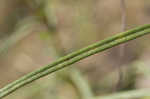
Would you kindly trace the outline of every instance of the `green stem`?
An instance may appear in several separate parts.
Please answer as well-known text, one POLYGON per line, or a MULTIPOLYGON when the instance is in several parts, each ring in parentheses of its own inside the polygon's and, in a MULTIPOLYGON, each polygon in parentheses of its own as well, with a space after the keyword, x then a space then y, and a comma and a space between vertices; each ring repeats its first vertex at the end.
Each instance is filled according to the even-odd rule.
POLYGON ((63 57, 57 60, 46 66, 28 74, 17 80, 13 82, 1 89, 0 90, 0 98, 1 98, 9 94, 19 88, 27 84, 32 82, 33 81, 51 73, 63 68, 67 66, 77 62, 80 61, 80 60, 97 53, 113 47, 122 43, 126 42, 130 40, 136 39, 136 38, 144 35, 150 33, 150 29, 147 28, 150 28, 150 24, 148 24, 131 30, 118 34, 109 38, 96 43, 85 48, 79 50, 63 57))
POLYGON ((9 85, 6 86, 8 87, 4 87, 3 90, 6 90, 10 88, 14 85, 16 85, 16 84, 25 80, 31 77, 32 76, 33 76, 39 73, 52 67, 60 63, 70 59, 78 55, 88 51, 99 46, 105 45, 104 44, 112 41, 125 36, 136 33, 136 32, 141 31, 145 29, 150 28, 150 24, 146 24, 146 25, 139 27, 136 28, 128 31, 126 32, 121 33, 113 36, 109 38, 96 43, 85 48, 79 50, 63 57, 59 59, 54 62, 43 68, 39 68, 41 69, 35 71, 35 72, 30 73, 18 80, 17 80, 9 85))
POLYGON ((134 99, 132 98, 136 99, 135 98, 147 97, 145 96, 149 97, 150 95, 150 89, 137 89, 139 90, 134 90, 123 92, 115 93, 111 95, 103 96, 98 96, 95 98, 92 99, 134 99))
POLYGON ((93 99, 94 95, 89 85, 87 80, 86 80, 78 69, 74 68, 68 73, 70 73, 71 79, 75 85, 81 96, 81 99, 93 99))

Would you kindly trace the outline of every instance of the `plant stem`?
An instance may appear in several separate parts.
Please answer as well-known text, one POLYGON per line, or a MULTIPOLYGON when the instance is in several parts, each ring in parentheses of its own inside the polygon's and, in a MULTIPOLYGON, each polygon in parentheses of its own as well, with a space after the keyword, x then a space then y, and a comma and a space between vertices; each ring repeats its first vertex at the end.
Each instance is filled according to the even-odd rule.
POLYGON ((103 96, 99 96, 95 98, 92 99, 131 99, 135 98, 133 99, 147 96, 150 96, 150 89, 137 89, 139 90, 135 90, 123 92, 115 93, 111 95, 103 96))
MULTIPOLYGON (((118 91, 122 86, 123 81, 122 83, 123 80, 123 71, 121 66, 122 62, 124 59, 125 52, 126 44, 122 44, 121 46, 120 44, 119 53, 119 58, 118 62, 119 60, 118 65, 118 81, 115 88, 115 91, 118 91)), ((122 21, 121 24, 121 30, 123 33, 126 29, 127 25, 127 20, 126 5, 125 0, 120 0, 121 12, 122 17, 121 20, 122 21)))
POLYGON ((146 25, 144 25, 144 26, 133 29, 126 32, 121 33, 104 40, 101 41, 87 47, 79 50, 63 57, 55 61, 50 64, 35 71, 28 74, 17 80, 13 82, 1 89, 0 90, 0 98, 1 98, 8 95, 12 92, 13 92, 17 89, 29 83, 30 83, 35 80, 47 75, 63 68, 67 66, 77 62, 87 57, 95 54, 99 52, 101 52, 105 50, 113 47, 122 43, 124 43, 131 40, 135 39, 139 37, 147 34, 150 33, 150 29, 147 28, 150 28, 150 24, 146 25))
POLYGON ((70 73, 71 79, 77 88, 77 89, 79 92, 81 96, 81 99, 93 99, 94 96, 92 91, 89 85, 87 80, 86 80, 78 69, 74 68, 70 71, 70 73))

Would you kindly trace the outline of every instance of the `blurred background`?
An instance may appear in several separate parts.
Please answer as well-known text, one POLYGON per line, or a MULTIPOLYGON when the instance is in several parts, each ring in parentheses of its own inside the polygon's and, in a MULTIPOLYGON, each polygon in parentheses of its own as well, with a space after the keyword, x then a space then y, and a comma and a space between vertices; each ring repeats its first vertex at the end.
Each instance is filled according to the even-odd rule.
MULTIPOLYGON (((4 87, 4 86, 30 72, 39 68, 45 66, 60 57, 103 39, 109 37, 122 31, 121 29, 122 25, 121 20, 121 7, 120 0, 0 0, 0 71, 0 88, 4 87)), ((115 47, 103 52, 87 58, 71 66, 52 74, 35 81, 32 83, 27 85, 4 98, 5 99, 94 99, 94 97, 128 90, 137 89, 150 88, 150 52, 149 39, 150 35, 148 35, 125 44, 123 55, 121 59, 119 54, 120 46, 115 47), (121 68, 121 82, 118 87, 118 82, 120 79, 120 66, 121 68)), ((126 29, 130 29, 141 25, 150 23, 150 0, 125 0, 126 4, 127 22, 126 20, 127 25, 126 29)), ((141 97, 138 99, 150 99, 146 97, 141 97)))

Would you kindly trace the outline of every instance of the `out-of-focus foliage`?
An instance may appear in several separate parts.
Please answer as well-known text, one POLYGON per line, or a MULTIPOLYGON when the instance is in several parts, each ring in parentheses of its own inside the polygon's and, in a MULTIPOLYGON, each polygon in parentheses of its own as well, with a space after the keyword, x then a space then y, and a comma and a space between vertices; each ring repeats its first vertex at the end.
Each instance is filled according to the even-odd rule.
MULTIPOLYGON (((113 34, 121 31, 121 15, 120 0, 0 0, 0 69, 0 88, 7 84, 28 73, 40 67, 49 63, 59 57, 73 51, 83 47, 92 43, 103 39, 113 34)), ((150 82, 150 74, 149 67, 150 63, 149 60, 150 56, 149 52, 150 48, 149 44, 150 40, 148 35, 146 37, 133 41, 127 44, 125 48, 125 54, 122 60, 119 59, 119 47, 116 47, 109 50, 100 54, 95 55, 84 60, 74 65, 77 70, 80 69, 81 75, 84 79, 88 80, 88 85, 89 89, 91 88, 93 95, 104 95, 107 93, 112 93, 116 86, 118 79, 118 70, 117 70, 119 61, 121 61, 121 66, 123 67, 123 82, 121 86, 120 85, 120 90, 123 91, 140 88, 150 88, 149 84, 150 82)), ((8 96, 4 99, 45 99, 49 98, 56 99, 72 99, 83 98, 78 87, 79 87, 68 71, 75 68, 68 68, 58 72, 58 73, 45 77, 30 84, 22 88, 8 96)), ((127 12, 127 29, 140 25, 150 23, 150 0, 126 0, 127 12)))

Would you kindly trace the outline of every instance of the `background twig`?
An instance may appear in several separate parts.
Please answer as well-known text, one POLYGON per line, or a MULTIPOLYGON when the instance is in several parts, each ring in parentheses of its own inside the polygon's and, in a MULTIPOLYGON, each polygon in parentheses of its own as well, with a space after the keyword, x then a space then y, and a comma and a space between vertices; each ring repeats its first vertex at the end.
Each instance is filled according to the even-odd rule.
MULTIPOLYGON (((123 78, 123 71, 121 66, 121 62, 122 62, 124 57, 126 44, 122 44, 121 46, 120 44, 119 55, 119 60, 118 65, 119 63, 118 68, 118 74, 119 72, 118 77, 119 75, 117 85, 115 90, 119 90, 119 89, 121 86, 123 78)), ((127 20, 126 9, 126 5, 125 0, 120 0, 121 14, 121 18, 122 16, 121 21, 121 30, 122 32, 126 30, 127 22, 126 24, 127 20)))

